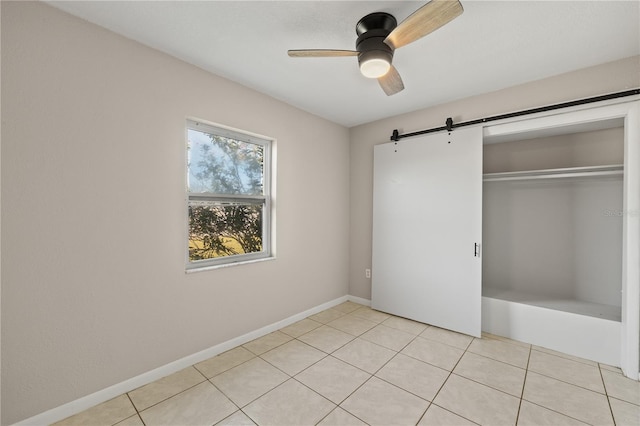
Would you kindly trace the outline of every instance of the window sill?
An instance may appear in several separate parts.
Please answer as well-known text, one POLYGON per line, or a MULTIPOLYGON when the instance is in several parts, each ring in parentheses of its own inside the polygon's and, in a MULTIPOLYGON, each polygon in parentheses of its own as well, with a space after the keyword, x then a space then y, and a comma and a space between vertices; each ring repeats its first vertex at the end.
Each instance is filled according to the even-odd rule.
POLYGON ((243 265, 258 263, 268 261, 274 260, 277 258, 274 256, 270 256, 270 257, 234 262, 216 265, 204 266, 200 267, 196 267, 189 269, 185 269, 185 273, 189 274, 208 271, 225 268, 233 267, 243 265))

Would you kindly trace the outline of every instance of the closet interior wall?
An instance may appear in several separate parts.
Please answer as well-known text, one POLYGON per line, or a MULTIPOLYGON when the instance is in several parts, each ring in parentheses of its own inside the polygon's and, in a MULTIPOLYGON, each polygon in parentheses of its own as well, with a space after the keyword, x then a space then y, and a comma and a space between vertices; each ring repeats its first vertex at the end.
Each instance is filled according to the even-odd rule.
POLYGON ((483 187, 483 296, 490 297, 618 321, 621 320, 622 246, 622 227, 624 140, 623 128, 618 127, 600 130, 483 145, 483 168, 485 180, 483 187), (590 172, 580 173, 580 177, 557 177, 558 172, 550 172, 514 179, 486 179, 508 172, 536 171, 554 169, 573 170, 604 165, 621 166, 618 171, 587 176, 590 172))

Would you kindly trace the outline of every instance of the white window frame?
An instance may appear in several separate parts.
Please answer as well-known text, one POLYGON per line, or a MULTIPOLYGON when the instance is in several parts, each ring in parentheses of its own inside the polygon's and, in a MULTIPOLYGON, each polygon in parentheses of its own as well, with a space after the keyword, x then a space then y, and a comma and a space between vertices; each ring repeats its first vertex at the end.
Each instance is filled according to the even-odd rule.
POLYGON ((206 270, 273 258, 272 235, 272 219, 273 215, 272 208, 272 150, 275 139, 213 123, 195 119, 187 119, 185 131, 185 153, 188 151, 188 129, 216 135, 252 144, 263 146, 263 195, 246 195, 240 194, 189 192, 189 155, 185 155, 186 213, 186 241, 185 262, 186 272, 190 272, 206 270), (189 257, 189 205, 191 201, 207 201, 262 205, 262 251, 258 252, 225 256, 216 258, 191 261, 189 257))

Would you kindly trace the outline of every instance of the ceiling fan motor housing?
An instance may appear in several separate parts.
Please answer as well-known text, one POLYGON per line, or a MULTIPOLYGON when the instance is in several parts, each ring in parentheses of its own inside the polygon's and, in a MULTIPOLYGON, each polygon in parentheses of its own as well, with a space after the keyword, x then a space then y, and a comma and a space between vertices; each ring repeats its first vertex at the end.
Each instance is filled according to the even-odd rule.
POLYGON ((391 46, 383 42, 389 34, 397 25, 397 21, 392 15, 382 12, 375 12, 364 17, 356 24, 356 32, 358 36, 356 43, 356 50, 359 52, 358 59, 359 64, 371 59, 384 59, 390 64, 392 61, 394 50, 391 46))

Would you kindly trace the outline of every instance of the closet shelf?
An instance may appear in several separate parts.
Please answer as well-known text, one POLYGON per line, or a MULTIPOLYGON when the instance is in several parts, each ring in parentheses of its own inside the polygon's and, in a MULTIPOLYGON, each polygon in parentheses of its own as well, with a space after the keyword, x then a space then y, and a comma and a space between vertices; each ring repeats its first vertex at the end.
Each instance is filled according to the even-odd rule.
POLYGON ((582 167, 560 168, 552 169, 532 170, 511 172, 489 173, 483 174, 483 182, 507 181, 545 179, 556 179, 561 178, 584 177, 609 176, 623 175, 623 165, 607 165, 582 167))
POLYGON ((496 299, 554 310, 566 312, 619 322, 621 321, 621 307, 566 298, 538 295, 517 290, 507 290, 494 288, 484 285, 482 292, 482 297, 496 299))

